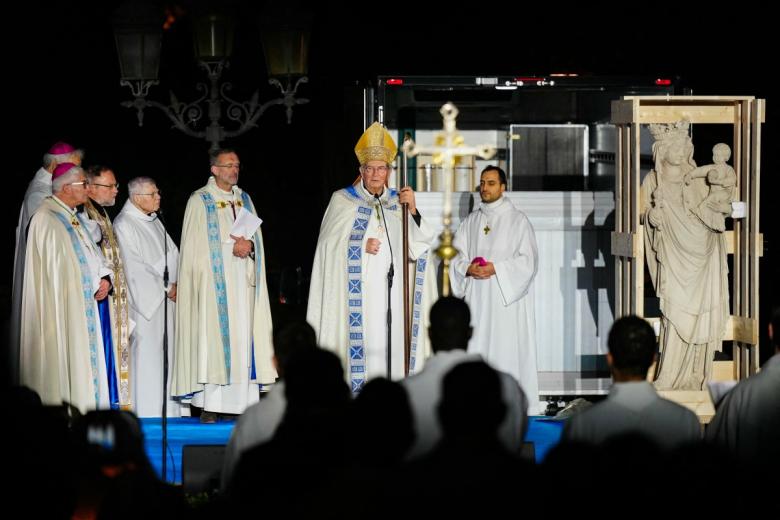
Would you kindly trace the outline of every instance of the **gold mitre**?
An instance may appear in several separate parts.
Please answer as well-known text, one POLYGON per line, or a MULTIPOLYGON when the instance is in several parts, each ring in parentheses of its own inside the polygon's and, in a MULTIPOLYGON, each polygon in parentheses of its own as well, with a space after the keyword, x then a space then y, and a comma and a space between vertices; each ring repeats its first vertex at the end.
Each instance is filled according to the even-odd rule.
POLYGON ((672 123, 666 124, 649 124, 649 130, 651 134, 656 142, 661 141, 683 139, 689 137, 689 131, 690 121, 686 120, 683 120, 672 123))
POLYGON ((361 166, 370 161, 377 160, 392 164, 397 152, 397 145, 391 136, 383 126, 379 122, 374 122, 362 135, 358 141, 354 149, 361 166))

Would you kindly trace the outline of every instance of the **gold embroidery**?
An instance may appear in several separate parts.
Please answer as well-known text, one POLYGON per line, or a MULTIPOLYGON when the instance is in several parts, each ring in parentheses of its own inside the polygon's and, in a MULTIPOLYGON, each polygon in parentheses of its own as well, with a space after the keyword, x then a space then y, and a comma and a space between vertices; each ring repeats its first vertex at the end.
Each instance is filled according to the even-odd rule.
POLYGON ((106 259, 112 267, 114 288, 109 307, 118 369, 118 381, 120 406, 121 410, 132 410, 130 386, 129 303, 127 297, 127 285, 118 245, 113 231, 113 227, 106 212, 98 210, 89 199, 85 205, 85 210, 90 219, 98 223, 101 229, 102 235, 100 247, 106 259))
MULTIPOLYGON (((216 205, 219 209, 223 209, 231 206, 230 202, 223 201, 219 200, 221 201, 216 201, 216 205)), ((243 207, 243 201, 239 200, 238 200, 234 202, 233 201, 233 205, 239 207, 243 207)))

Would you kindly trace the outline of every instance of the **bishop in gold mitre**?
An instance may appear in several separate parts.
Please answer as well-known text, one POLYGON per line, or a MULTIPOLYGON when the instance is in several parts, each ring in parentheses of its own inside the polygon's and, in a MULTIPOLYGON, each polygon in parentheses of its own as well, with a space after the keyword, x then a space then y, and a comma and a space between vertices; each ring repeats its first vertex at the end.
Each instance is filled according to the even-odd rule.
POLYGON ((322 222, 312 271, 307 320, 316 329, 318 345, 335 352, 341 359, 353 392, 359 391, 367 379, 379 376, 399 379, 404 376, 403 300, 402 295, 402 203, 409 204, 409 257, 416 261, 412 312, 410 372, 418 371, 429 352, 426 339, 428 308, 436 299, 435 275, 430 268, 434 263, 427 261, 428 251, 434 240, 434 231, 417 210, 413 190, 407 186, 397 190, 388 187, 387 183, 397 151, 397 145, 388 131, 376 121, 360 137, 354 150, 358 160, 360 177, 354 184, 333 194, 322 222), (395 274, 390 293, 392 319, 390 349, 391 354, 390 371, 387 362, 387 336, 388 272, 392 262, 395 274))

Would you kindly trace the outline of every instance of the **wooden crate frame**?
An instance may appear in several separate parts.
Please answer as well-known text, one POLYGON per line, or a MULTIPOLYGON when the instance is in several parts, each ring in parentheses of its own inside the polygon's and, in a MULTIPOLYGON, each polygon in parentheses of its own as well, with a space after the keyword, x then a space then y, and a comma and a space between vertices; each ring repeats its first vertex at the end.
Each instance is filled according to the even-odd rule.
MULTIPOLYGON (((685 119, 694 124, 733 124, 732 162, 737 176, 737 189, 739 200, 747 204, 746 217, 734 221, 734 231, 727 233, 728 253, 733 255, 733 283, 730 297, 733 313, 729 318, 725 340, 734 342, 733 379, 742 379, 757 372, 759 362, 759 259, 763 251, 763 237, 759 230, 759 209, 762 124, 765 120, 765 100, 749 96, 627 96, 612 102, 612 123, 616 125, 618 134, 616 163, 615 212, 615 230, 612 234, 611 245, 616 265, 615 284, 615 318, 630 314, 644 316, 644 277, 645 259, 640 182, 640 124, 671 123, 685 119)), ((652 322, 660 318, 646 318, 652 322)))

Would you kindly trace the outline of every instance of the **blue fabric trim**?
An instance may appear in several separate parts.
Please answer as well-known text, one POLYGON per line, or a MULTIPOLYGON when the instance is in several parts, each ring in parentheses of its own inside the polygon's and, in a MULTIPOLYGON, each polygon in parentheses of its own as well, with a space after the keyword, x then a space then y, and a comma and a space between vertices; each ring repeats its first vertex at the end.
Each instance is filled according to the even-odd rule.
POLYGON ((109 299, 105 298, 98 302, 98 310, 102 334, 107 375, 108 379, 109 401, 111 409, 117 410, 120 408, 118 386, 116 374, 116 363, 113 351, 113 337, 111 323, 109 299))
POLYGON ((208 239, 210 256, 220 328, 226 372, 227 383, 230 384, 231 368, 229 322, 225 277, 221 247, 220 230, 214 198, 208 193, 200 192, 206 210, 208 239))
POLYGON ((362 290, 362 243, 365 232, 372 213, 372 207, 365 205, 366 201, 357 195, 353 185, 345 189, 345 194, 361 200, 356 209, 355 216, 346 251, 348 284, 347 288, 348 300, 348 339, 349 376, 352 392, 358 393, 366 382, 365 350, 363 329, 362 290))
MULTIPOLYGON (((362 266, 363 238, 373 211, 373 200, 366 199, 359 194, 355 186, 349 186, 342 191, 349 197, 358 201, 355 218, 347 246, 348 306, 348 344, 349 372, 352 391, 359 392, 365 383, 366 376, 364 336, 363 331, 362 290, 362 266)), ((410 372, 413 371, 416 361, 418 338, 419 340, 423 284, 428 253, 427 252, 419 258, 416 265, 412 333, 410 352, 410 372)), ((389 199, 382 204, 389 211, 398 211, 400 208, 397 202, 398 192, 394 189, 389 189, 389 199)))
MULTIPOLYGON (((351 198, 355 198, 364 201, 366 201, 365 197, 358 191, 356 185, 351 185, 344 189, 345 194, 351 198)), ((388 188, 389 192, 389 196, 388 203, 389 205, 391 199, 398 196, 398 191, 392 188, 388 188)))
POLYGON ((421 330, 420 324, 422 315, 422 305, 424 282, 428 257, 428 251, 418 258, 415 264, 414 285, 414 294, 412 310, 411 338, 410 343, 410 353, 409 370, 410 374, 414 373, 416 364, 418 343, 421 330))
MULTIPOLYGON (((92 289, 92 282, 87 261, 81 246, 79 238, 71 223, 61 214, 55 211, 50 212, 61 221, 68 233, 75 253, 78 260, 81 273, 82 291, 85 304, 85 310, 87 322, 87 328, 89 340, 90 360, 96 408, 100 408, 99 380, 97 342, 97 326, 94 308, 94 295, 92 289)), ((81 226, 86 232, 86 228, 81 218, 77 215, 81 226)))

